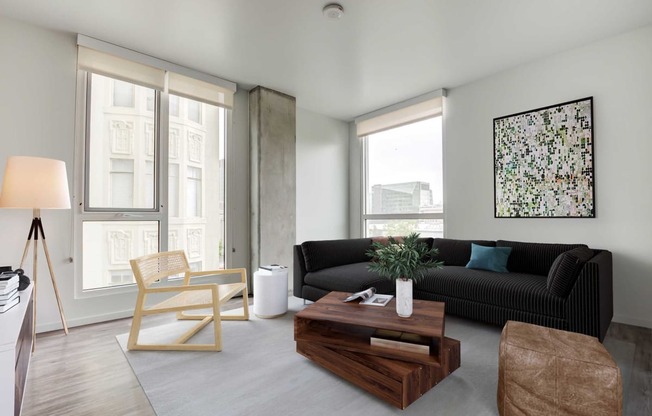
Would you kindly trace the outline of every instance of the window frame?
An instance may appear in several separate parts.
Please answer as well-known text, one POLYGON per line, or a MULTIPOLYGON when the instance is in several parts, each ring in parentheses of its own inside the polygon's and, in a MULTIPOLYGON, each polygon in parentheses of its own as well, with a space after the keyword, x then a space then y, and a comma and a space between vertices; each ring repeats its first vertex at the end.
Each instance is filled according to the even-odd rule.
MULTIPOLYGON (((360 136, 362 146, 360 166, 362 167, 361 182, 361 191, 362 196, 360 218, 360 235, 364 238, 368 238, 368 232, 367 221, 374 220, 427 220, 431 219, 443 221, 445 225, 445 191, 442 203, 442 213, 404 213, 382 214, 374 214, 368 213, 369 203, 369 194, 368 190, 369 182, 369 158, 368 156, 370 135, 360 136)), ((443 160, 443 147, 444 143, 443 136, 443 111, 432 116, 412 121, 413 122, 393 127, 398 128, 429 119, 440 117, 442 118, 442 158, 443 160)), ((444 164, 442 160, 442 186, 444 186, 444 164)), ((445 226, 444 227, 444 236, 445 234, 445 226)))
MULTIPOLYGON (((77 107, 83 110, 77 112, 75 135, 75 157, 74 206, 72 248, 74 267, 74 299, 85 299, 109 296, 120 298, 138 292, 137 283, 104 286, 97 288, 84 288, 83 273, 83 256, 82 249, 84 222, 90 221, 105 222, 115 221, 154 222, 158 223, 158 251, 167 251, 169 243, 169 228, 178 217, 169 216, 169 204, 161 201, 168 201, 169 171, 170 160, 169 155, 169 133, 171 122, 169 112, 169 97, 174 94, 154 90, 154 117, 153 121, 154 153, 150 161, 154 163, 154 206, 150 208, 98 208, 89 206, 89 179, 90 123, 85 122, 90 119, 91 108, 89 104, 91 99, 92 87, 90 80, 92 73, 79 69, 77 76, 77 107)), ((224 177, 223 190, 225 204, 228 204, 230 187, 228 178, 230 147, 229 141, 232 134, 232 109, 224 107, 220 117, 220 130, 224 136, 224 177)), ((224 247, 230 247, 233 236, 228 210, 224 207, 223 216, 224 232, 223 241, 224 247)), ((224 268, 230 267, 232 250, 225 250, 223 254, 224 268)), ((178 191, 182 192, 181 179, 181 170, 177 164, 176 178, 178 191)), ((204 191, 204 168, 197 168, 201 170, 200 189, 204 191)), ((204 198, 201 197, 200 213, 205 213, 204 198)))
POLYGON ((164 220, 168 213, 167 204, 160 203, 167 200, 167 182, 163 175, 167 175, 168 143, 162 145, 161 137, 167 137, 168 123, 168 94, 154 90, 154 155, 152 160, 154 164, 154 208, 121 208, 89 207, 89 164, 85 162, 90 158, 90 123, 85 122, 90 119, 90 103, 92 91, 92 73, 82 70, 77 70, 77 107, 85 109, 78 112, 75 143, 75 182, 75 214, 73 220, 73 256, 72 260, 77 259, 74 270, 74 299, 83 299, 117 295, 137 292, 138 288, 136 283, 87 289, 83 288, 83 258, 82 247, 84 222, 123 221, 145 222, 149 221, 158 223, 159 243, 159 251, 167 251, 169 221, 164 220))
MULTIPOLYGON (((90 160, 90 141, 91 125, 85 121, 91 119, 91 107, 87 104, 91 101, 92 87, 92 73, 80 70, 78 72, 78 91, 81 80, 82 88, 84 95, 83 104, 84 112, 83 125, 82 129, 84 133, 81 139, 83 143, 83 160, 81 160, 83 171, 83 188, 80 194, 84 196, 81 206, 83 215, 90 212, 131 213, 137 213, 137 215, 148 213, 158 213, 161 206, 160 201, 165 200, 161 195, 161 182, 155 180, 153 192, 154 207, 150 208, 123 208, 101 207, 91 207, 89 187, 90 185, 90 173, 89 164, 85 162, 90 160)), ((164 149, 160 149, 161 142, 160 140, 163 123, 168 116, 162 117, 163 105, 163 94, 155 90, 154 93, 154 107, 153 111, 154 115, 153 125, 154 145, 154 156, 152 160, 154 164, 154 168, 153 175, 155 179, 164 173, 160 170, 162 161, 159 154, 165 151, 167 157, 167 144, 164 149), (157 111, 160 107, 162 111, 157 111)))
MULTIPOLYGON (((132 315, 133 294, 137 291, 137 284, 83 290, 83 230, 85 221, 157 221, 160 243, 157 250, 163 251, 172 223, 167 211, 168 189, 169 135, 173 118, 182 119, 184 110, 179 105, 179 115, 169 117, 169 98, 172 94, 221 108, 219 137, 223 139, 224 175, 221 192, 227 204, 221 214, 223 233, 224 255, 220 257, 224 263, 222 267, 229 267, 234 260, 242 262, 242 255, 236 253, 233 241, 238 239, 229 218, 234 211, 228 202, 230 191, 237 190, 228 178, 237 164, 229 163, 229 159, 239 154, 240 145, 232 145, 231 141, 235 139, 233 112, 235 107, 236 83, 112 44, 77 34, 78 51, 75 99, 76 104, 75 129, 73 200, 73 215, 69 262, 74 264, 74 299, 111 296, 105 300, 98 299, 97 310, 105 310, 109 304, 112 312, 102 314, 116 318, 132 315), (133 95, 134 107, 119 107, 126 114, 145 112, 152 116, 151 129, 155 150, 148 146, 149 155, 153 151, 154 171, 155 205, 151 208, 130 208, 120 211, 115 208, 103 208, 85 209, 87 175, 86 170, 87 128, 89 95, 92 89, 87 87, 89 75, 94 73, 154 89, 153 109, 148 109, 147 96, 143 101, 143 109, 139 104, 140 91, 137 87, 133 95)), ((107 105, 113 107, 113 83, 107 105)), ((235 214, 235 221, 240 222, 241 218, 235 214)), ((202 125, 206 120, 202 112, 202 125)))

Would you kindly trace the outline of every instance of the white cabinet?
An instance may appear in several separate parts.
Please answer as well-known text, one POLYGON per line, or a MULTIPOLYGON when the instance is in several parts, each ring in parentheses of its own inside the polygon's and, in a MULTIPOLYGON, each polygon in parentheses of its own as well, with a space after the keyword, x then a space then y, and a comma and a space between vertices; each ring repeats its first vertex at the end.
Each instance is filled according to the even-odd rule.
POLYGON ((33 283, 20 294, 20 303, 8 311, 0 314, 0 416, 11 416, 20 414, 31 353, 33 340, 33 283))

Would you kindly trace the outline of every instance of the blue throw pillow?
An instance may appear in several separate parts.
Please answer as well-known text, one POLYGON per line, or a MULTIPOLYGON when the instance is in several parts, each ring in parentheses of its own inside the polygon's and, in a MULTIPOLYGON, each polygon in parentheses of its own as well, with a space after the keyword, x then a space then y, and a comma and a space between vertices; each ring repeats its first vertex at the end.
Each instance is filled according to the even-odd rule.
POLYGON ((479 269, 505 273, 509 272, 506 266, 507 264, 508 258, 512 250, 512 247, 489 247, 472 244, 472 249, 470 261, 467 263, 466 268, 475 269, 479 269))

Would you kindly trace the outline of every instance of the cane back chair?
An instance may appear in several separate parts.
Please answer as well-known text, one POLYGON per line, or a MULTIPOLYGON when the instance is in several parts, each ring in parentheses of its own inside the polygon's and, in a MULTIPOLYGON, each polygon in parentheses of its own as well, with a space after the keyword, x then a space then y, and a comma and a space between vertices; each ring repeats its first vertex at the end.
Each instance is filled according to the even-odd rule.
POLYGON ((249 320, 246 268, 193 272, 190 268, 184 250, 150 254, 129 261, 131 265, 139 290, 128 342, 128 350, 185 350, 222 351, 221 320, 249 320), (143 316, 171 312, 175 312, 178 320, 200 320, 198 324, 183 334, 175 342, 164 344, 140 344, 138 340, 143 316), (217 284, 216 283, 190 284, 191 277, 219 275, 235 275, 240 274, 240 282, 217 284), (243 314, 222 316, 219 309, 222 305, 242 291, 243 314), (212 321, 214 326, 214 344, 191 344, 186 342, 212 321), (153 283, 166 277, 184 274, 183 285, 158 285, 152 287, 153 283), (173 296, 152 306, 145 306, 148 294, 177 293, 173 296), (209 313, 196 314, 186 313, 187 310, 210 309, 209 313))

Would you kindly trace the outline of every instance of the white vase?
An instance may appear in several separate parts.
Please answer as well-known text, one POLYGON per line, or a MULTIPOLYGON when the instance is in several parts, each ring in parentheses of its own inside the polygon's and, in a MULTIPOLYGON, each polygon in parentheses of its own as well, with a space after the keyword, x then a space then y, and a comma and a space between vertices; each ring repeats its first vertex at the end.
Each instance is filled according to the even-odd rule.
POLYGON ((399 317, 411 317, 413 310, 413 281, 410 279, 405 280, 401 279, 396 279, 396 311, 399 317))

